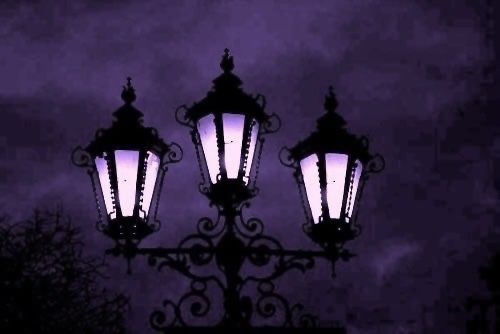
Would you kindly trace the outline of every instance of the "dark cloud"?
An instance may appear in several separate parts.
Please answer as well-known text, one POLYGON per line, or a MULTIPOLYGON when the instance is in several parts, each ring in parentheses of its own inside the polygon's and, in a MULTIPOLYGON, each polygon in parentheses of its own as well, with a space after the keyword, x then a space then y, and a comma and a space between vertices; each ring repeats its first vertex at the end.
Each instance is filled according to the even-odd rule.
MULTIPOLYGON (((484 8, 476 1, 343 1, 148 1, 1 2, 0 7, 0 171, 1 209, 21 215, 37 206, 61 202, 84 230, 89 251, 99 254, 111 244, 93 228, 96 216, 88 177, 69 163, 71 148, 89 143, 97 128, 110 126, 112 113, 121 103, 119 96, 125 77, 131 75, 138 94, 137 106, 145 113, 145 124, 156 126, 167 141, 178 141, 184 149, 185 159, 168 171, 160 208, 162 230, 145 242, 149 246, 175 244, 181 236, 193 230, 198 217, 215 214, 197 190, 200 175, 188 131, 175 123, 173 113, 178 104, 190 104, 204 97, 219 69, 218 65, 223 49, 228 46, 235 56, 236 70, 248 92, 266 94, 268 111, 278 113, 284 122, 281 132, 266 139, 258 183, 262 191, 247 214, 262 217, 267 230, 283 238, 287 247, 314 248, 302 231, 303 216, 300 199, 290 171, 278 163, 277 154, 282 145, 293 145, 314 129, 316 118, 322 114, 323 97, 329 84, 334 85, 340 102, 339 112, 345 117, 352 132, 369 136, 373 150, 384 154, 388 166, 382 174, 372 177, 365 191, 359 218, 365 229, 361 237, 349 244, 358 257, 337 265, 338 277, 332 283, 329 265, 319 265, 308 277, 294 276, 281 287, 325 319, 346 319, 348 312, 357 312, 358 316, 385 312, 399 321, 393 327, 408 326, 407 319, 418 318, 422 307, 438 299, 450 276, 446 269, 476 249, 495 221, 497 191, 490 180, 499 155, 494 145, 498 127, 497 105, 492 100, 498 90, 493 82, 486 88, 484 68, 491 59, 484 37, 484 8), (448 250, 457 256, 446 257, 448 250), (310 282, 314 289, 303 287, 310 282)), ((143 333, 149 312, 165 298, 187 288, 187 282, 171 273, 160 275, 139 260, 133 277, 124 275, 124 264, 113 260, 109 272, 116 287, 128 288, 132 295, 131 330, 143 333)), ((369 326, 353 320, 349 324, 352 333, 369 333, 369 326)), ((468 259, 471 272, 489 251, 484 249, 468 259)))

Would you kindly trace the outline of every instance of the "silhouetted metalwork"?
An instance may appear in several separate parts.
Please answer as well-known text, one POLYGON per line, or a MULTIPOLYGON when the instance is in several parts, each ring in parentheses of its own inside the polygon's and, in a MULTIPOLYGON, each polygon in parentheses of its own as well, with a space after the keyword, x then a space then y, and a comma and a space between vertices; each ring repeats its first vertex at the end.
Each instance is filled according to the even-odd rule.
POLYGON ((342 249, 345 242, 351 240, 360 235, 362 227, 356 223, 357 209, 364 186, 370 174, 382 171, 386 163, 380 154, 372 155, 368 152, 369 144, 367 137, 358 137, 349 133, 345 128, 346 122, 336 111, 338 102, 331 86, 323 104, 327 113, 317 121, 317 130, 304 140, 300 142, 290 149, 285 147, 280 151, 280 159, 283 165, 294 169, 294 176, 298 185, 307 219, 304 230, 311 239, 333 254, 346 254, 342 249), (340 189, 334 189, 337 183, 340 189))
POLYGON ((86 168, 91 179, 99 215, 98 229, 116 241, 123 243, 136 243, 159 228, 160 222, 156 217, 158 203, 164 176, 169 164, 180 161, 182 157, 182 150, 179 145, 175 143, 167 144, 159 137, 156 129, 151 127, 143 127, 142 122, 143 114, 131 104, 136 100, 135 90, 131 84, 131 79, 127 77, 127 83, 124 87, 121 96, 125 104, 114 112, 115 120, 110 128, 97 130, 95 138, 86 148, 78 147, 73 151, 72 160, 78 166, 86 168), (102 213, 103 202, 107 214, 102 213), (150 214, 152 204, 154 212, 150 214))
MULTIPOLYGON (((312 229, 307 233, 324 248, 316 250, 292 250, 284 248, 280 241, 264 232, 264 223, 257 217, 245 218, 243 213, 258 192, 256 182, 265 135, 276 132, 282 123, 277 115, 265 113, 266 100, 263 95, 249 95, 240 88, 242 81, 233 73, 234 61, 226 48, 220 65, 223 73, 213 81, 214 86, 205 98, 189 107, 185 104, 176 110, 176 121, 189 128, 196 151, 202 177, 199 190, 217 210, 217 218, 202 217, 198 220, 196 233, 184 237, 175 248, 139 248, 139 241, 152 231, 145 219, 134 220, 145 225, 145 233, 126 235, 125 240, 133 239, 133 242, 122 242, 123 237, 103 230, 119 242, 106 253, 122 256, 129 260, 139 255, 147 255, 149 264, 160 271, 167 268, 177 271, 191 281, 190 289, 178 301, 164 300, 162 307, 150 315, 150 325, 156 330, 171 333, 178 327, 189 328, 190 332, 210 331, 209 327, 198 327, 197 319, 205 319, 212 309, 212 300, 208 292, 212 288, 220 289, 223 298, 221 313, 211 328, 237 328, 245 333, 252 333, 252 324, 260 321, 273 320, 273 324, 258 329, 272 334, 273 328, 288 329, 294 334, 299 327, 301 333, 345 333, 342 327, 319 328, 316 317, 304 311, 302 304, 291 304, 276 290, 275 280, 293 270, 304 272, 314 267, 316 259, 325 259, 333 265, 339 259, 347 261, 354 255, 341 247, 344 242, 358 236, 361 230, 355 225, 351 209, 347 204, 354 206, 354 199, 360 197, 363 184, 368 174, 382 170, 384 165, 382 156, 368 154, 368 140, 348 134, 344 127, 345 122, 335 111, 337 102, 331 89, 325 103, 328 113, 318 121, 318 131, 289 151, 285 164, 296 169, 294 176, 302 183, 300 162, 312 154, 336 154, 349 156, 342 172, 345 184, 341 190, 343 214, 339 220, 329 216, 325 211, 330 203, 323 201, 323 214, 317 223, 312 217, 307 223, 312 229), (244 275, 241 269, 244 264, 252 265, 258 274, 244 275), (218 268, 215 273, 200 274, 195 268, 211 268, 218 268), (315 229, 322 229, 320 238, 315 229), (258 296, 252 299, 251 289, 258 296)), ((130 83, 124 89, 125 110, 115 116, 126 114, 138 132, 137 136, 127 132, 126 137, 133 150, 146 151, 156 147, 155 153, 160 157, 169 156, 176 144, 166 145, 156 135, 141 137, 139 133, 148 132, 136 124, 139 116, 130 103, 136 98, 130 83)), ((77 164, 89 168, 91 174, 95 174, 96 158, 105 151, 110 158, 118 150, 123 150, 120 140, 112 139, 105 148, 94 143, 85 148, 83 158, 75 159, 77 164)), ((322 199, 330 189, 325 184, 324 175, 339 168, 334 165, 322 166, 322 199)), ((120 178, 115 175, 121 167, 109 168, 111 187, 114 191, 120 178)), ((179 161, 181 155, 177 155, 172 159, 168 159, 162 164, 179 161)), ((110 218, 108 209, 108 226, 122 217, 110 218)), ((108 166, 120 163, 115 156, 115 163, 108 159, 108 166)), ((115 201, 118 209, 122 197, 115 201)), ((125 221, 119 225, 126 226, 129 222, 125 221)), ((304 202, 313 203, 309 197, 304 202)), ((145 183, 137 181, 138 186, 145 183)))

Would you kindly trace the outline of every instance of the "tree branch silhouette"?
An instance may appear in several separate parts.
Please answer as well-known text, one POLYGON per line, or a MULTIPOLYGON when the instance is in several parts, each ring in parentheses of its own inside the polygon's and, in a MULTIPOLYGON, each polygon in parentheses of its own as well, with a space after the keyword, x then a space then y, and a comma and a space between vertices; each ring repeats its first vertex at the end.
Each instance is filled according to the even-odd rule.
POLYGON ((129 299, 121 294, 112 294, 99 286, 99 279, 104 277, 102 270, 106 264, 100 259, 84 256, 82 251, 83 246, 78 229, 73 226, 69 217, 64 217, 59 209, 54 212, 35 212, 32 218, 20 222, 12 223, 8 216, 0 216, 0 333, 61 333, 66 332, 91 334, 96 333, 125 333, 124 317, 129 305, 129 299))

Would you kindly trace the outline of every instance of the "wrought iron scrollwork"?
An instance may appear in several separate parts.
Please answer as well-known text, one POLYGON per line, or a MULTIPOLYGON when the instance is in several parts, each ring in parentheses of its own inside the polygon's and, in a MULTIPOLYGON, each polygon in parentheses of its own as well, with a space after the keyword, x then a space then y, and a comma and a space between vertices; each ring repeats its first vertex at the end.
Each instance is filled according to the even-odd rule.
POLYGON ((187 113, 188 109, 187 105, 181 105, 176 109, 175 114, 175 118, 178 123, 184 126, 191 127, 189 128, 194 128, 194 125, 191 119, 187 117, 187 113))
POLYGON ((250 206, 250 202, 245 202, 240 205, 238 211, 237 209, 238 218, 235 223, 235 227, 241 237, 246 238, 253 238, 262 235, 264 228, 263 221, 256 217, 252 217, 246 220, 243 216, 243 209, 250 206))
POLYGON ((245 327, 260 319, 275 321, 281 319, 278 326, 295 327, 315 326, 317 322, 314 316, 304 313, 302 304, 290 305, 286 298, 275 291, 273 281, 292 270, 304 272, 314 267, 316 257, 332 258, 324 251, 285 250, 279 241, 272 237, 264 234, 263 222, 255 217, 245 220, 243 210, 250 206, 247 201, 235 208, 218 208, 219 214, 215 221, 206 216, 199 219, 197 233, 186 237, 173 249, 137 249, 137 253, 149 255, 149 264, 158 268, 159 271, 168 268, 175 270, 192 281, 191 288, 175 303, 170 300, 164 300, 162 309, 155 310, 150 317, 151 326, 157 330, 165 332, 171 327, 190 326, 188 319, 195 319, 207 315, 211 306, 207 293, 207 285, 212 282, 222 291, 223 298, 229 298, 224 305, 231 305, 232 309, 226 309, 218 325, 241 326, 245 327), (230 267, 235 255, 250 264, 264 269, 265 273, 261 272, 261 276, 239 276, 239 267, 230 267), (195 266, 206 266, 215 262, 226 278, 221 280, 217 275, 201 276, 191 269, 195 266), (237 254, 226 254, 227 239, 236 238, 243 248, 233 248, 237 254), (257 299, 253 300, 247 295, 242 295, 243 290, 253 286, 257 287, 257 299), (235 313, 240 320, 232 323, 235 313), (237 268, 237 273, 227 268, 237 268), (235 214, 234 220, 227 217, 235 214), (220 258, 221 250, 225 255, 220 258))
POLYGON ((87 168, 87 171, 92 172, 95 170, 94 164, 91 157, 90 153, 80 146, 77 146, 72 152, 71 158, 74 165, 78 167, 82 167, 87 168))
POLYGON ((207 285, 205 281, 195 279, 192 281, 190 291, 182 296, 177 304, 170 300, 164 300, 162 304, 164 310, 156 309, 150 316, 150 324, 153 329, 164 332, 168 332, 168 329, 175 326, 180 326, 184 327, 188 326, 187 314, 188 315, 195 318, 201 318, 206 316, 209 312, 211 308, 211 303, 206 293, 207 289, 207 285))
POLYGON ((290 149, 287 147, 282 147, 279 153, 279 159, 282 165, 283 165, 290 168, 295 168, 297 164, 296 160, 293 158, 290 149))
POLYGON ((179 144, 175 143, 176 142, 171 142, 168 146, 168 150, 165 155, 163 163, 164 167, 165 166, 169 164, 176 163, 182 160, 183 155, 183 151, 179 144))
POLYGON ((366 168, 366 172, 369 173, 378 173, 382 171, 385 167, 385 160, 382 155, 376 153, 368 163, 366 168))
POLYGON ((281 327, 317 327, 317 318, 311 314, 303 313, 303 305, 301 304, 290 305, 288 301, 281 295, 276 292, 274 284, 269 281, 258 283, 257 289, 260 296, 257 300, 255 306, 256 314, 265 319, 273 318, 273 320, 281 318, 281 327))
POLYGON ((221 219, 220 213, 215 221, 208 217, 203 217, 199 219, 197 225, 197 229, 200 234, 208 237, 215 238, 221 235, 225 231, 226 227, 225 223, 223 223, 221 219))
POLYGON ((262 133, 265 134, 269 134, 277 132, 281 127, 281 120, 277 114, 273 113, 269 115, 269 116, 262 124, 262 133))

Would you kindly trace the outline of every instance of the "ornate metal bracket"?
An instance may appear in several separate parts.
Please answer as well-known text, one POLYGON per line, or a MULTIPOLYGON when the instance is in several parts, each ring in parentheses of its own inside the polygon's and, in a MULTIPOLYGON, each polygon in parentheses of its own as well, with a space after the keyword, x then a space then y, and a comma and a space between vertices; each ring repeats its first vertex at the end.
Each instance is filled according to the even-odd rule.
MULTIPOLYGON (((286 273, 295 270, 303 272, 313 268, 316 260, 322 258, 333 264, 340 258, 346 261, 354 255, 345 250, 341 252, 318 250, 292 250, 284 249, 280 242, 274 238, 265 234, 263 223, 260 219, 254 217, 244 220, 242 210, 250 205, 246 202, 236 208, 231 206, 219 207, 217 221, 204 216, 198 221, 197 232, 182 239, 176 248, 140 248, 134 245, 118 245, 106 253, 130 259, 138 255, 147 255, 149 264, 160 271, 166 268, 172 269, 191 280, 190 288, 177 302, 167 299, 162 303, 162 308, 154 311, 150 317, 150 323, 153 329, 169 333, 176 327, 196 329, 197 320, 204 318, 212 311, 209 291, 215 287, 223 296, 223 312, 217 316, 218 320, 212 324, 214 328, 234 328, 250 330, 252 323, 263 323, 267 329, 280 328, 292 329, 297 328, 316 328, 318 324, 317 317, 303 311, 303 304, 290 304, 287 299, 276 291, 274 281, 286 273), (218 272, 207 275, 198 274, 196 267, 217 266, 218 272), (258 267, 260 275, 243 275, 243 265, 258 267)), ((329 328, 329 333, 343 333, 341 328, 333 329, 329 328)))

